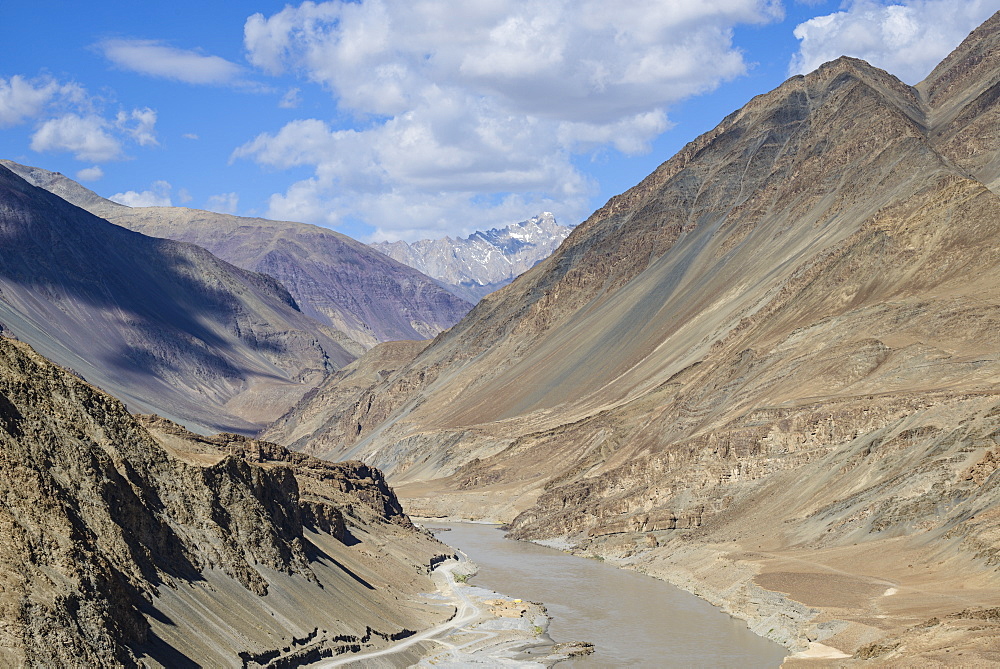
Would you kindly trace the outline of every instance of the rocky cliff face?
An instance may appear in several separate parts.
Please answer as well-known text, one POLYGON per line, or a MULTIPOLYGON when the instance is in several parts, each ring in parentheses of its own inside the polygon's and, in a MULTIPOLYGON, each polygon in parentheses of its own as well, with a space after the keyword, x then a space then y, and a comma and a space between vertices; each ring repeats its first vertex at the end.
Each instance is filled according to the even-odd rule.
POLYGON ((367 349, 383 341, 429 339, 458 321, 472 305, 442 288, 432 280, 409 266, 389 259, 365 245, 335 231, 306 224, 247 218, 177 207, 132 208, 106 200, 60 174, 7 161, 0 162, 28 181, 120 226, 148 235, 196 244, 236 266, 276 278, 286 287, 304 314, 351 337, 367 349))
POLYGON ((0 555, 0 664, 11 666, 237 666, 313 657, 372 646, 441 618, 440 610, 407 601, 430 588, 427 565, 445 547, 413 529, 377 471, 359 463, 329 464, 231 434, 204 440, 163 419, 149 418, 141 425, 119 402, 42 358, 22 343, 0 337, 0 524, 4 535, 0 555))
MULTIPOLYGON (((425 513, 489 514, 508 521, 515 536, 536 539, 560 537, 579 548, 657 573, 710 597, 794 647, 820 640, 850 654, 887 661, 910 654, 933 661, 967 642, 970 662, 990 661, 989 644, 975 641, 974 626, 991 639, 1000 632, 981 609, 997 606, 995 442, 1000 372, 996 323, 1000 315, 1000 201, 996 189, 1000 19, 998 14, 977 31, 915 88, 861 61, 843 57, 749 102, 574 230, 553 256, 481 303, 462 322, 386 377, 344 393, 310 435, 293 411, 271 434, 324 454, 346 453, 386 467, 413 509, 425 513), (968 601, 949 600, 956 586, 968 590, 968 601), (792 593, 800 611, 774 592, 792 593)), ((334 394, 339 379, 316 394, 334 394)))
POLYGON ((305 316, 287 290, 270 277, 236 268, 194 245, 144 236, 111 224, 23 180, 0 165, 0 234, 5 252, 0 257, 0 321, 3 327, 53 360, 127 401, 136 409, 162 413, 200 429, 252 431, 281 414, 327 374, 356 358, 364 349, 348 337, 305 316))
POLYGON ((409 243, 403 241, 375 243, 371 246, 383 253, 440 281, 456 294, 474 303, 486 295, 508 284, 518 276, 549 256, 570 233, 571 228, 557 223, 550 212, 502 228, 476 232, 466 238, 425 240, 409 243))

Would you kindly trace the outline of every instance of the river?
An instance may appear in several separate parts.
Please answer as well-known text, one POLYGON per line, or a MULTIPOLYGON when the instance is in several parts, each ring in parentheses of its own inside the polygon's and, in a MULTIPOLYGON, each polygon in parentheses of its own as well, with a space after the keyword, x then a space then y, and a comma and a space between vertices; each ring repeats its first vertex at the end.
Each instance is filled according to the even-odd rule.
POLYGON ((561 663, 559 667, 696 667, 733 668, 778 667, 789 651, 752 633, 742 621, 733 618, 700 599, 661 580, 535 544, 505 539, 497 526, 467 523, 440 523, 427 520, 427 527, 451 528, 435 535, 446 543, 465 552, 481 569, 471 582, 510 596, 545 603, 551 618, 549 635, 557 641, 590 641, 596 646, 594 655, 561 663))

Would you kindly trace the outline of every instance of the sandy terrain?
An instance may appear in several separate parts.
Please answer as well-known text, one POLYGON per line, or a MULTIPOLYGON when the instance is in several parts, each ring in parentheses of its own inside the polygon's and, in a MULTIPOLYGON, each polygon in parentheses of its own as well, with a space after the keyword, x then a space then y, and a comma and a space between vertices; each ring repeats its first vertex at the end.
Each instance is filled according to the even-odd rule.
POLYGON ((966 558, 931 560, 927 552, 908 547, 905 539, 895 539, 878 546, 853 547, 753 556, 762 570, 753 582, 820 611, 811 623, 840 622, 840 630, 820 643, 812 642, 808 651, 791 656, 785 666, 844 665, 865 661, 898 666, 995 666, 1000 663, 1000 618, 996 607, 1000 606, 1000 590, 997 578, 966 558), (919 661, 905 659, 909 656, 919 656, 919 661))
POLYGON ((360 667, 395 666, 411 657, 414 648, 423 649, 425 654, 416 666, 423 667, 459 667, 486 663, 504 666, 548 667, 573 655, 585 654, 591 650, 588 644, 555 644, 546 633, 549 621, 541 604, 509 598, 487 589, 469 585, 465 581, 478 570, 463 552, 458 550, 459 560, 450 560, 440 564, 431 574, 438 592, 427 597, 440 605, 454 607, 457 613, 448 620, 387 648, 308 665, 315 669, 329 669, 335 667, 360 667))
POLYGON ((995 575, 987 573, 968 556, 936 554, 903 537, 854 546, 806 549, 764 548, 756 550, 717 544, 699 546, 665 542, 664 546, 613 562, 656 576, 697 594, 735 616, 746 620, 754 632, 775 640, 796 651, 786 659, 784 667, 847 666, 1000 666, 1000 588, 995 575))

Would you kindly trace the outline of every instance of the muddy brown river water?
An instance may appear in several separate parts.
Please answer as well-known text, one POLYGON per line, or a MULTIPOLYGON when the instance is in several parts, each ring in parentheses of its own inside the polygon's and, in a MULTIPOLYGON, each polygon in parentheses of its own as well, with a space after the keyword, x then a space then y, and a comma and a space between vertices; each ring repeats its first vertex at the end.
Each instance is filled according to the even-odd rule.
POLYGON ((597 648, 592 656, 558 664, 562 667, 696 667, 733 668, 778 667, 789 651, 752 633, 742 621, 732 618, 701 599, 657 579, 535 544, 507 540, 495 525, 428 522, 427 526, 451 528, 436 534, 440 540, 465 552, 481 569, 471 582, 510 596, 545 603, 552 620, 548 634, 557 641, 591 641, 597 648))

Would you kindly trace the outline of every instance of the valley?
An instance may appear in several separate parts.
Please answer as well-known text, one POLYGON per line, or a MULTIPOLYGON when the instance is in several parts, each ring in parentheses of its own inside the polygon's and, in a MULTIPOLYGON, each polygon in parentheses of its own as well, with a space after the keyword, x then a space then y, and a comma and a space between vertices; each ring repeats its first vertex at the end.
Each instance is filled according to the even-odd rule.
POLYGON ((109 222, 145 235, 194 244, 236 267, 273 276, 287 289, 302 312, 319 323, 343 333, 366 349, 380 342, 429 338, 455 324, 473 305, 437 286, 429 277, 393 260, 346 236, 326 228, 305 224, 235 216, 179 207, 129 207, 107 200, 63 175, 1 159, 0 164, 28 181, 109 222))
POLYGON ((616 604, 657 612, 668 597, 644 579, 653 576, 705 601, 681 603, 643 636, 682 634, 686 615, 710 632, 689 652, 676 640, 676 664, 819 666, 1000 666, 1000 16, 997 11, 914 86, 863 60, 843 55, 751 99, 576 226, 558 226, 552 213, 466 237, 367 245, 324 227, 169 206, 126 207, 56 172, 0 160, 0 535, 0 664, 7 666, 462 666, 477 662, 551 666, 651 665, 661 646, 627 642, 630 623, 610 633, 627 643, 591 649, 585 632, 559 632, 559 607, 576 599, 591 621, 616 604), (536 571, 569 589, 549 601, 524 601, 536 571), (457 551, 466 541, 488 547, 478 567, 457 551), (515 548, 482 528, 499 523, 515 548), (595 585, 605 578, 616 583, 610 600, 595 585))
POLYGON ((678 667, 705 666, 736 669, 740 667, 778 667, 789 651, 751 632, 741 620, 732 618, 697 597, 633 571, 619 569, 591 555, 569 555, 555 548, 505 539, 500 526, 475 523, 443 523, 419 519, 426 527, 447 529, 435 535, 466 552, 480 566, 470 584, 497 589, 528 601, 543 601, 550 618, 547 633, 557 640, 585 640, 593 644, 593 652, 572 658, 556 666, 582 667, 642 666, 678 667))
POLYGON ((241 270, 195 245, 141 235, 116 226, 28 183, 0 165, 0 235, 6 248, 17 249, 0 257, 0 321, 5 331, 31 344, 36 350, 129 403, 135 411, 159 413, 199 430, 253 432, 277 416, 329 373, 359 356, 365 349, 346 335, 304 315, 284 286, 267 275, 241 270))
POLYGON ((384 467, 412 514, 505 522, 516 539, 565 542, 569 549, 656 574, 712 601, 794 651, 839 654, 855 660, 945 662, 957 651, 971 664, 995 662, 995 523, 996 341, 998 200, 994 181, 998 21, 995 15, 914 88, 854 58, 842 58, 754 99, 578 226, 555 254, 500 291, 485 297, 464 320, 406 361, 361 358, 268 429, 268 438, 326 457, 357 457, 384 467))

